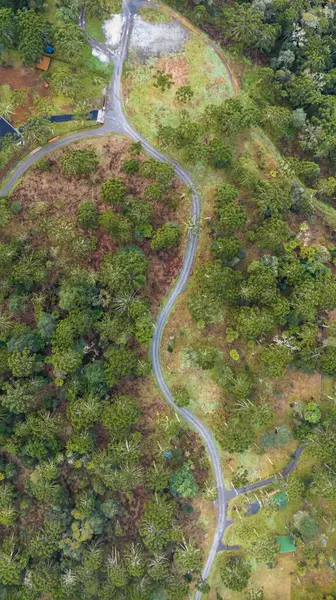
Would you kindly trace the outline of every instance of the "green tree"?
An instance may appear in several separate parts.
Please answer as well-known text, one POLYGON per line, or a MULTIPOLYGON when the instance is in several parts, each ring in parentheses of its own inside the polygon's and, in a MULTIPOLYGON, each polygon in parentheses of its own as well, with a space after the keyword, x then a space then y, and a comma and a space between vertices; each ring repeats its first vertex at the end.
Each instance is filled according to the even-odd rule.
POLYGON ((222 447, 230 453, 241 453, 247 450, 254 438, 254 433, 251 424, 242 422, 240 418, 236 416, 232 416, 227 422, 226 426, 221 423, 215 424, 215 429, 221 442, 222 447))
POLYGON ((160 228, 155 231, 150 245, 152 250, 159 250, 174 247, 178 245, 180 240, 181 234, 180 226, 176 223, 171 223, 167 222, 160 228))
POLYGON ((83 150, 71 150, 65 151, 60 160, 62 173, 68 178, 77 177, 75 178, 86 176, 96 171, 99 161, 95 150, 89 149, 85 149, 83 150))
POLYGON ((238 330, 242 336, 248 339, 258 339, 264 334, 269 333, 274 327, 274 319, 270 311, 266 310, 261 310, 257 307, 242 307, 239 312, 237 324, 238 326, 238 330))
POLYGON ((217 230, 221 233, 227 234, 227 233, 231 234, 238 231, 245 225, 246 221, 246 213, 243 207, 241 205, 233 203, 228 203, 224 206, 220 208, 216 209, 215 215, 216 217, 216 226, 217 230))
POLYGON ((130 159, 123 162, 123 169, 126 173, 131 175, 139 172, 140 167, 140 163, 139 160, 134 159, 130 159))
POLYGON ((76 23, 63 23, 54 28, 54 40, 57 52, 62 57, 72 62, 76 59, 89 47, 86 34, 83 31, 76 23))
POLYGON ((81 430, 91 428, 96 422, 100 420, 101 410, 102 410, 100 398, 92 395, 86 396, 79 398, 72 394, 67 406, 67 417, 75 429, 81 430))
POLYGON ((305 420, 306 421, 313 424, 317 424, 321 419, 321 410, 318 404, 314 402, 310 402, 305 405, 303 412, 303 416, 305 420))
POLYGON ((136 423, 139 415, 139 411, 137 401, 133 398, 126 396, 115 396, 111 404, 105 406, 102 415, 102 421, 111 435, 115 438, 124 437, 129 431, 132 425, 136 423))
POLYGON ((173 78, 171 73, 165 73, 165 71, 161 69, 157 69, 157 70, 154 75, 154 87, 158 88, 159 89, 163 92, 170 89, 172 87, 173 83, 173 78))
POLYGON ((105 354, 106 363, 105 364, 105 374, 108 385, 111 387, 118 384, 121 378, 135 373, 137 366, 138 359, 134 351, 128 350, 125 348, 110 347, 105 354))
POLYGON ((229 145, 217 138, 213 138, 208 145, 208 153, 209 161, 212 166, 216 168, 222 168, 226 167, 231 163, 232 157, 232 153, 229 145))
POLYGON ((148 487, 156 492, 161 492, 165 489, 168 488, 170 472, 167 466, 159 463, 154 462, 151 468, 147 470, 146 475, 146 483, 148 487))
POLYGON ((113 238, 122 243, 126 243, 130 241, 132 237, 132 227, 130 222, 127 218, 117 214, 110 211, 102 213, 99 217, 99 226, 110 234, 113 238))
POLYGON ((258 589, 251 588, 246 594, 246 595, 244 598, 244 600, 265 600, 265 598, 264 593, 262 589, 258 589))
POLYGON ((114 255, 110 254, 105 255, 101 268, 100 277, 103 284, 107 286, 110 291, 119 294, 128 293, 132 293, 140 289, 145 285, 148 268, 148 262, 140 248, 134 246, 117 251, 114 255))
POLYGON ((282 245, 289 237, 289 231, 286 222, 277 217, 271 217, 264 222, 264 223, 260 225, 254 233, 249 234, 249 238, 259 244, 263 248, 272 250, 276 252, 279 251, 282 245))
POLYGON ((262 124, 265 128, 274 138, 278 140, 282 137, 289 136, 291 132, 292 118, 292 111, 287 108, 279 106, 267 106, 264 111, 261 120, 262 124))
POLYGON ((6 382, 2 385, 2 389, 5 393, 2 395, 1 400, 2 405, 10 410, 14 414, 24 413, 29 409, 36 405, 38 399, 37 395, 45 385, 45 381, 41 378, 36 378, 29 380, 18 380, 11 382, 6 382))
POLYGON ((177 567, 183 574, 190 573, 196 573, 200 572, 202 564, 202 554, 201 549, 197 547, 195 542, 192 540, 186 543, 185 539, 175 553, 174 557, 174 561, 177 567))
POLYGON ((31 144, 37 144, 44 145, 53 134, 53 131, 50 120, 44 117, 30 117, 25 124, 22 129, 22 136, 26 143, 31 144))
POLYGON ((227 235, 223 237, 216 237, 211 245, 212 252, 215 258, 224 262, 230 262, 237 256, 238 256, 242 248, 242 244, 237 237, 227 235))
POLYGON ((41 15, 37 14, 34 10, 19 10, 16 15, 16 29, 19 41, 18 45, 18 49, 21 54, 26 65, 33 66, 38 62, 43 53, 43 41, 42 34, 48 33, 50 28, 44 20, 41 15))
POLYGON ((16 377, 27 377, 32 374, 36 365, 35 359, 34 355, 30 353, 29 349, 25 348, 22 352, 16 351, 9 355, 8 362, 9 366, 12 370, 12 374, 16 377))
POLYGON ((0 581, 3 586, 11 586, 20 585, 23 572, 28 563, 28 556, 20 552, 17 548, 14 537, 4 537, 0 552, 0 581))
POLYGON ((13 10, 10 8, 0 8, 0 45, 4 47, 10 49, 14 47, 15 41, 15 18, 13 10))
POLYGON ((176 505, 165 496, 156 496, 145 503, 144 515, 140 524, 139 531, 145 545, 153 552, 161 552, 163 548, 173 541, 177 540, 179 536, 175 525, 176 509, 176 505))
POLYGON ((263 349, 261 356, 262 365, 268 375, 275 378, 280 377, 286 372, 288 366, 293 360, 293 351, 289 348, 284 345, 271 345, 263 349))
POLYGON ((190 85, 182 85, 177 89, 176 94, 176 98, 179 102, 184 103, 186 103, 191 100, 194 95, 194 93, 190 85))
POLYGON ((56 91, 56 93, 65 95, 67 97, 71 98, 78 103, 79 102, 84 103, 86 98, 86 93, 84 85, 81 78, 79 74, 72 73, 67 70, 63 70, 59 69, 52 74, 50 80, 52 88, 56 91))
POLYGON ((213 123, 217 124, 221 131, 225 133, 234 134, 244 130, 253 124, 257 124, 259 115, 257 109, 252 100, 245 98, 229 98, 219 105, 212 105, 207 108, 206 115, 211 124, 213 123))
POLYGON ((322 373, 327 375, 334 376, 336 373, 336 348, 330 347, 326 347, 322 351, 318 361, 319 369, 322 373))
POLYGON ((271 539, 265 539, 261 540, 254 545, 253 550, 253 554, 257 561, 260 562, 274 564, 279 553, 280 549, 278 542, 274 539, 270 538, 271 539))
POLYGON ((98 212, 97 208, 93 202, 89 201, 83 201, 78 205, 77 212, 77 216, 78 222, 80 226, 87 230, 95 228, 98 226, 98 212))
POLYGON ((220 566, 220 571, 221 579, 228 588, 237 591, 242 591, 247 585, 251 572, 251 566, 249 562, 241 556, 237 555, 224 555, 221 557, 220 566))
POLYGON ((122 179, 114 178, 110 178, 101 185, 101 195, 103 200, 113 205, 122 204, 125 198, 127 190, 125 183, 122 179))
POLYGON ((155 201, 159 201, 161 200, 163 195, 163 191, 161 185, 158 183, 153 183, 146 187, 145 192, 145 196, 151 200, 155 201))
POLYGON ((198 485, 196 483, 191 469, 191 465, 186 463, 171 475, 169 482, 171 494, 185 497, 194 497, 197 493, 199 489, 198 485))

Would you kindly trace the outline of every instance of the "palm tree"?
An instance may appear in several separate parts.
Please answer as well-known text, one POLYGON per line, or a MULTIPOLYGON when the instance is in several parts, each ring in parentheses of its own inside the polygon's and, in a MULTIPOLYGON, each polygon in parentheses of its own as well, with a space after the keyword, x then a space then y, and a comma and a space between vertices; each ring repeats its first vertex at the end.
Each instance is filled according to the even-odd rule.
POLYGON ((6 119, 9 119, 11 115, 15 112, 15 108, 13 104, 9 102, 1 102, 0 105, 0 116, 1 116, 6 119))

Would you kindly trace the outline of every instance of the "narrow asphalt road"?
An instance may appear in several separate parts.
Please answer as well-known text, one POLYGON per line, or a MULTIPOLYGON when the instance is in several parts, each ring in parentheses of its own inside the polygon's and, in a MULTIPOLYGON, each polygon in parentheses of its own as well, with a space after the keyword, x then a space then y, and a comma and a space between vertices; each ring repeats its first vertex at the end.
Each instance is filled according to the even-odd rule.
MULTIPOLYGON (((82 139, 104 135, 111 133, 121 133, 127 135, 136 141, 140 141, 144 150, 151 156, 156 159, 173 165, 178 178, 192 189, 191 204, 191 216, 196 224, 201 214, 201 196, 189 173, 174 161, 169 159, 150 144, 130 125, 123 110, 121 96, 121 77, 124 61, 126 56, 133 23, 133 18, 139 7, 143 4, 143 0, 123 0, 123 24, 120 42, 116 49, 108 48, 105 44, 99 43, 89 37, 90 45, 97 50, 102 51, 112 59, 114 64, 114 69, 112 81, 107 91, 106 111, 104 125, 98 129, 86 130, 55 141, 42 148, 22 161, 6 181, 0 190, 0 196, 6 196, 18 180, 30 167, 50 152, 82 139)), ((150 352, 152 360, 154 376, 161 391, 169 404, 201 437, 207 449, 215 478, 218 492, 216 503, 217 513, 215 534, 202 574, 204 581, 208 577, 217 552, 222 547, 221 543, 225 530, 231 523, 227 521, 226 514, 228 501, 238 494, 242 494, 272 482, 275 478, 270 478, 242 488, 236 491, 225 489, 220 456, 211 433, 205 425, 188 409, 179 407, 175 404, 173 396, 165 380, 160 361, 160 345, 164 329, 174 305, 186 286, 193 268, 194 260, 198 244, 198 236, 189 232, 182 268, 176 282, 167 299, 157 319, 150 352)), ((80 19, 80 26, 85 30, 85 16, 82 12, 80 19)), ((195 600, 201 600, 202 595, 201 591, 196 591, 195 600)), ((290 468, 294 469, 298 456, 290 468)))

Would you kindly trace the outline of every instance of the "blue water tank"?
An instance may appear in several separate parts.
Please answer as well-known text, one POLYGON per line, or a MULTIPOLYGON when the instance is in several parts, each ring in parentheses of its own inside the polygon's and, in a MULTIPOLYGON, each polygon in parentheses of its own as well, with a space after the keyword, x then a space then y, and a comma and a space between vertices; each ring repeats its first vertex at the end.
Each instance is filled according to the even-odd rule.
POLYGON ((50 45, 46 45, 45 50, 46 53, 51 54, 54 52, 54 48, 50 45))
POLYGON ((165 451, 165 458, 168 459, 172 458, 172 453, 169 451, 165 451))

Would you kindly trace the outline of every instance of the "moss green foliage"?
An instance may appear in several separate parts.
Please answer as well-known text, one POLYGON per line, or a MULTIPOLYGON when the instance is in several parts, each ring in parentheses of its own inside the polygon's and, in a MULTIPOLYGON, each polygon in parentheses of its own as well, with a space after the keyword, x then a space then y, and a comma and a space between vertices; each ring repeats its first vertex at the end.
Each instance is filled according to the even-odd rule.
POLYGON ((90 201, 83 201, 78 205, 77 214, 78 221, 79 225, 85 229, 89 229, 96 228, 98 224, 98 211, 94 203, 90 201))
POLYGON ((62 173, 67 177, 78 177, 90 175, 91 173, 95 172, 99 163, 96 153, 92 150, 67 150, 61 158, 61 163, 62 173))
POLYGON ((224 555, 221 559, 220 570, 221 577, 226 587, 235 591, 240 591, 246 588, 251 572, 251 567, 250 563, 240 556, 222 554, 224 555))
POLYGON ((123 180, 114 178, 111 178, 102 184, 101 189, 101 195, 103 200, 113 205, 122 203, 125 197, 126 191, 126 187, 123 180))
MULTIPOLYGON (((109 212, 93 189, 92 200, 71 197, 72 219, 56 214, 54 199, 41 214, 24 205, 21 211, 13 211, 10 199, 2 199, 0 207, 0 269, 1 273, 0 364, 0 441, 3 452, 0 458, 0 522, 2 533, 0 548, 0 582, 3 595, 11 597, 89 598, 93 600, 121 596, 136 599, 159 595, 163 589, 172 589, 172 597, 188 598, 190 582, 202 563, 202 555, 193 539, 193 521, 185 513, 182 520, 188 523, 188 534, 180 522, 182 497, 191 500, 200 490, 199 468, 204 472, 204 454, 200 447, 193 463, 189 451, 193 434, 171 414, 151 413, 150 395, 143 399, 140 383, 150 372, 148 348, 153 332, 151 298, 147 297, 148 280, 152 273, 154 253, 147 244, 137 245, 137 227, 148 226, 153 218, 164 227, 162 215, 153 204, 141 197, 124 197, 126 188, 119 178, 111 178, 102 189, 105 201, 115 204, 109 212), (144 499, 141 511, 134 501, 136 497, 144 499), (164 450, 170 450, 174 458, 166 461, 164 450), (104 249, 107 239, 110 251, 104 249)), ((88 148, 84 150, 69 150, 54 156, 44 177, 89 177, 100 172, 98 153, 88 148)), ((145 185, 157 181, 168 199, 174 175, 172 170, 147 159, 146 176, 133 169, 125 169, 125 177, 136 178, 145 185)))
POLYGON ((155 231, 151 243, 151 248, 154 250, 159 250, 174 247, 178 245, 181 235, 180 226, 176 223, 165 223, 163 226, 155 231))
POLYGON ((192 497, 196 495, 199 489, 194 479, 193 474, 191 470, 189 465, 184 464, 181 468, 174 472, 170 478, 170 489, 173 494, 184 497, 192 497))
POLYGON ((216 168, 223 168, 229 165, 232 159, 232 155, 230 147, 218 138, 213 138, 208 145, 209 160, 210 164, 216 168))

